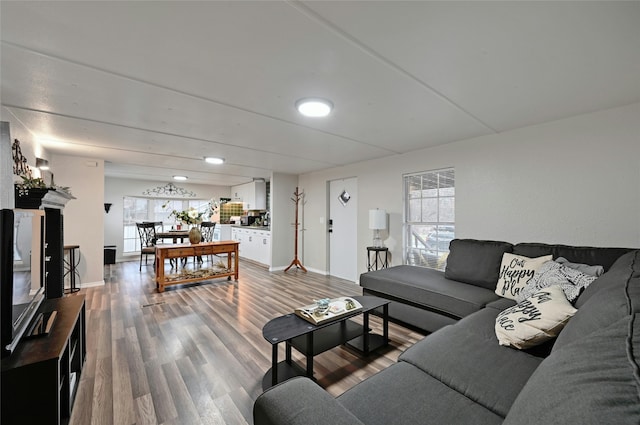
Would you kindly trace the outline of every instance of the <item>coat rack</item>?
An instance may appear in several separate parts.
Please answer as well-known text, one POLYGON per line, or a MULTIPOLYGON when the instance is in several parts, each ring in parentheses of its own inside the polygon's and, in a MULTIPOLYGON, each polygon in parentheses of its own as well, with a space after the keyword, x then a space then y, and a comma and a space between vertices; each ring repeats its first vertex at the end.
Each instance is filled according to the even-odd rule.
POLYGON ((299 268, 305 272, 307 272, 306 268, 302 264, 298 258, 298 234, 299 222, 298 218, 299 212, 299 203, 304 194, 305 193, 299 191, 297 186, 294 193, 294 197, 290 199, 295 203, 295 223, 293 223, 295 229, 294 248, 294 258, 291 263, 283 272, 287 272, 294 264, 298 268, 299 268))

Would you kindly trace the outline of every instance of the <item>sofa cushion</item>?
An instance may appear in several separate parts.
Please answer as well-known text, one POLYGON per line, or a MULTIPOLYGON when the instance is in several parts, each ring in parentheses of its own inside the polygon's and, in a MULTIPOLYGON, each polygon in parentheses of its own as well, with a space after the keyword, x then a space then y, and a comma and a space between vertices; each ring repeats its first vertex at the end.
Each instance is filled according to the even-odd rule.
POLYGON ((458 318, 466 316, 482 308, 488 303, 498 298, 493 292, 484 288, 446 279, 443 272, 422 267, 403 265, 362 274, 360 278, 360 284, 363 288, 403 300, 412 305, 416 305, 440 312, 452 317, 458 318))
POLYGON ((583 273, 575 269, 563 265, 554 261, 548 261, 537 270, 535 275, 517 295, 515 300, 518 302, 545 288, 556 285, 561 287, 567 299, 571 302, 575 301, 583 289, 589 286, 597 277, 583 273))
MULTIPOLYGON (((316 383, 307 378, 295 377, 268 389, 255 402, 253 412, 254 423, 262 425, 277 425, 293 423, 302 418, 317 419, 322 418, 327 424, 336 425, 363 425, 359 420, 316 383)), ((212 419, 211 423, 216 423, 216 419, 212 419)))
POLYGON ((640 316, 630 314, 611 325, 554 352, 544 361, 534 373, 515 401, 504 423, 505 425, 550 424, 554 423, 566 425, 601 424, 614 424, 619 425, 640 423, 640 379, 637 374, 640 362, 640 316))
POLYGON ((505 310, 505 309, 515 305, 517 301, 506 298, 501 298, 499 299, 491 302, 486 305, 486 308, 490 308, 498 310, 499 312, 505 310))
POLYGON ((532 347, 552 338, 556 337, 565 324, 577 311, 566 298, 562 289, 558 285, 540 290, 518 304, 503 311, 497 317, 495 323, 495 331, 500 345, 509 346, 521 349, 532 347))
POLYGON ((445 271, 446 278, 494 290, 498 279, 502 257, 505 252, 512 252, 513 245, 507 242, 464 239, 453 239, 450 244, 450 250, 445 271))
POLYGON ((500 424, 504 418, 495 414, 427 374, 407 363, 401 362, 391 366, 355 386, 338 397, 338 401, 362 422, 368 425, 378 425, 401 424, 405 425, 480 424, 500 424))
POLYGON ((494 329, 495 320, 499 311, 494 309, 484 309, 463 319, 454 325, 445 327, 426 337, 408 349, 400 356, 399 361, 411 364, 464 395, 464 396, 501 416, 506 416, 514 400, 542 359, 526 351, 520 351, 498 345, 494 329))
POLYGON ((519 243, 513 246, 513 254, 535 257, 551 254, 554 258, 563 257, 572 262, 593 265, 599 265, 603 266, 605 271, 609 269, 618 258, 631 250, 627 248, 603 248, 545 244, 541 243, 519 243))
POLYGON ((495 292, 499 296, 516 300, 519 293, 533 278, 537 270, 546 262, 553 260, 551 255, 534 258, 516 255, 509 253, 504 253, 502 259, 500 268, 499 277, 496 287, 495 292))
POLYGON ((567 324, 558 337, 553 349, 554 351, 582 337, 605 327, 629 314, 640 312, 640 251, 636 250, 623 255, 608 271, 593 282, 578 299, 575 304, 578 309, 577 313, 567 324))

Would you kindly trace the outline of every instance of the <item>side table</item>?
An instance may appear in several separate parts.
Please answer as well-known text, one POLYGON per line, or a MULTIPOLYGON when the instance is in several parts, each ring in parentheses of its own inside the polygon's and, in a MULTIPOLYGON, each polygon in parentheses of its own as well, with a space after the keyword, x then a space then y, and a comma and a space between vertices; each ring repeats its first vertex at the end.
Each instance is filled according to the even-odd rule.
POLYGON ((366 248, 367 250, 367 270, 370 271, 386 268, 388 268, 389 264, 389 251, 387 247, 375 247, 371 246, 366 248))

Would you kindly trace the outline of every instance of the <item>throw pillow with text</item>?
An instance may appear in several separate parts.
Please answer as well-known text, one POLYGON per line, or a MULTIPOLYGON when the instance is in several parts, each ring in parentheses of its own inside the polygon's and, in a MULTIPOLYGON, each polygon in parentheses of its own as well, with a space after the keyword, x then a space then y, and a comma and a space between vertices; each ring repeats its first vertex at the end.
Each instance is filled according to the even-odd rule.
POLYGON ((495 292, 499 296, 515 300, 518 294, 533 277, 536 271, 546 262, 552 260, 552 255, 549 255, 535 258, 531 258, 508 253, 504 253, 500 268, 499 278, 495 292))

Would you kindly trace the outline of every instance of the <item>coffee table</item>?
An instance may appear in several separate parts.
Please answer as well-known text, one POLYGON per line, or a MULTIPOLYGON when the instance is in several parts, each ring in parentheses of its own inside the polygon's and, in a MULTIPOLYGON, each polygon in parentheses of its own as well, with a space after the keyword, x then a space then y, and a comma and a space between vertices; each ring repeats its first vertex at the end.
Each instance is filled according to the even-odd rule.
POLYGON ((350 296, 362 305, 363 309, 330 322, 318 325, 314 325, 299 317, 293 313, 275 318, 266 323, 262 330, 264 338, 272 344, 272 366, 263 379, 263 390, 295 376, 305 375, 313 379, 313 357, 325 351, 341 345, 347 345, 365 355, 381 347, 388 345, 388 310, 389 300, 373 296, 350 296), (369 315, 373 310, 382 308, 383 330, 383 335, 372 334, 369 325, 369 315), (292 346, 306 357, 306 370, 292 361, 292 346), (285 342, 285 360, 278 363, 278 346, 280 342, 285 342), (358 324, 350 319, 363 314, 363 324, 358 324))

